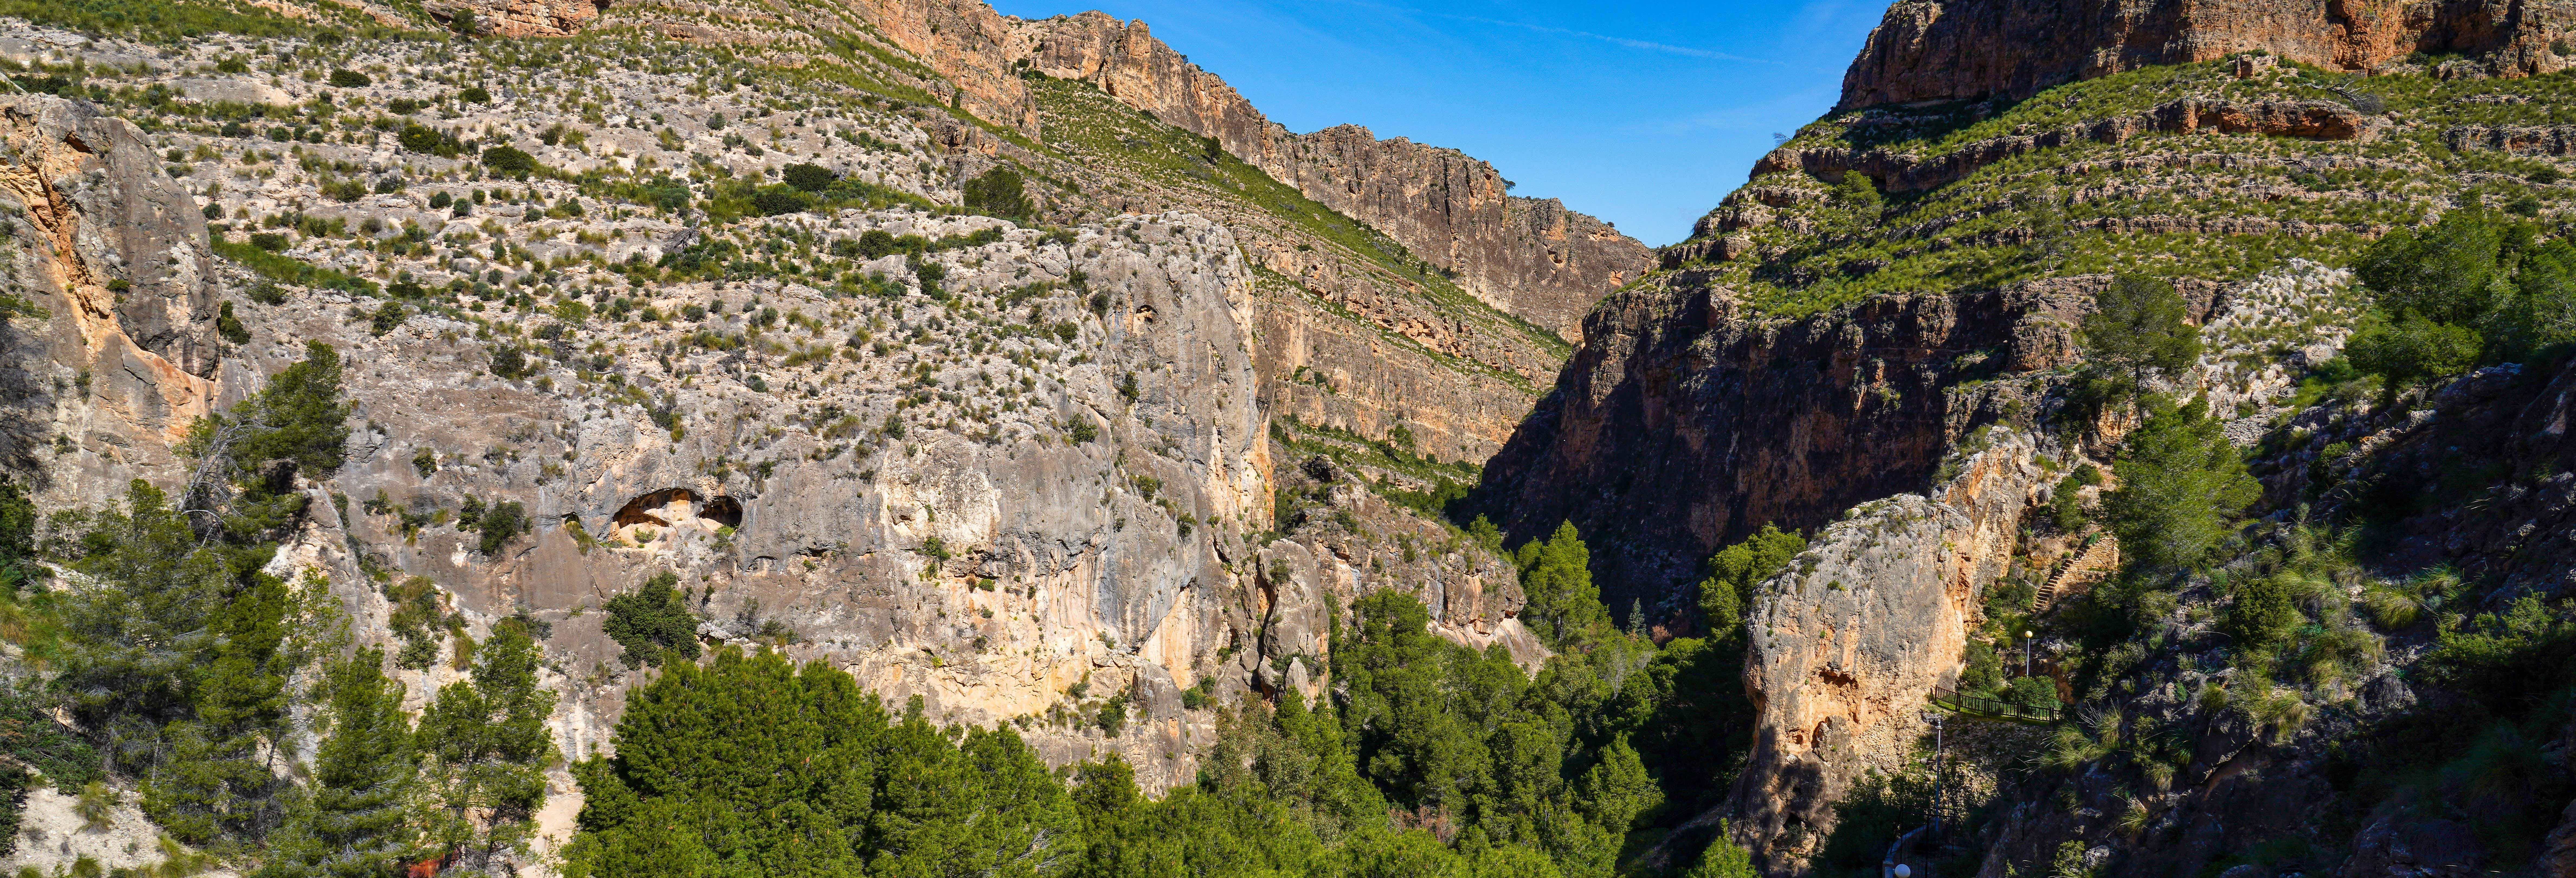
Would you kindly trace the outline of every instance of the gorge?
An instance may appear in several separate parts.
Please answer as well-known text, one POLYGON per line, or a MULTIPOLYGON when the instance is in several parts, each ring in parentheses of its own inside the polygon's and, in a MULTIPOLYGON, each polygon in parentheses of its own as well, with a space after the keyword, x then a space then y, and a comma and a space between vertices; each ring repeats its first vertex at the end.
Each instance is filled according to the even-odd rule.
POLYGON ((2576 325, 2570 9, 2546 4, 1897 0, 1848 70, 1833 110, 1784 138, 1681 242, 1654 249, 1556 200, 1518 197, 1489 162, 1348 124, 1295 134, 1137 22, 1093 12, 1023 20, 968 1, 70 3, 0 7, 0 570, 0 852, 17 875, 1864 875, 1891 861, 1952 876, 2576 875, 2576 684, 2567 416, 2576 325))

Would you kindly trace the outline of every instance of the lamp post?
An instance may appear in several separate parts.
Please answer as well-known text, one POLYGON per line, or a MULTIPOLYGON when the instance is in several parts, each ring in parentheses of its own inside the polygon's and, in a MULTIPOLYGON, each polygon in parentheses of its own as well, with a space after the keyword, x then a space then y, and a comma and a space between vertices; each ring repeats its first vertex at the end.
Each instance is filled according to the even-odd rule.
POLYGON ((1936 712, 1926 712, 1925 718, 1929 720, 1936 732, 1936 742, 1934 766, 1935 776, 1935 786, 1930 825, 1932 837, 1940 837, 1943 812, 1945 772, 1943 768, 1944 733, 1945 729, 1942 715, 1936 712))
POLYGON ((2023 634, 2025 641, 2025 677, 2031 675, 2032 658, 2033 632, 2026 630, 2023 634))

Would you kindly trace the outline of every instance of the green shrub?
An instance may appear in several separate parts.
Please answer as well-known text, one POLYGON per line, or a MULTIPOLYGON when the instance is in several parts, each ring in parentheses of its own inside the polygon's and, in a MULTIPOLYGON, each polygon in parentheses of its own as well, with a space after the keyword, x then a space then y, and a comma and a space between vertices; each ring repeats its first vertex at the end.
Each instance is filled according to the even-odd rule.
POLYGON ((515 346, 503 346, 494 350, 491 356, 491 373, 497 377, 514 380, 530 374, 532 370, 530 362, 521 349, 515 346))
POLYGON ((2052 492, 2049 509, 2051 523, 2061 532, 2073 532, 2083 526, 2085 519, 2080 493, 2083 488, 2100 484, 2101 478, 2098 468, 2088 463, 2079 463, 2073 472, 2060 480, 2052 492))
POLYGON ((247 344, 251 338, 249 331, 236 315, 233 304, 228 301, 221 304, 216 324, 219 335, 227 341, 236 345, 247 344))
POLYGON ((2056 686, 2052 678, 2041 676, 2024 676, 2015 679, 2006 687, 2003 700, 2023 708, 2054 711, 2060 706, 2056 686))
POLYGON ((1794 532, 1784 532, 1769 523, 1743 541, 1715 553, 1707 562, 1709 577, 1699 584, 1698 603, 1703 621, 1713 638, 1732 638, 1741 632, 1745 608, 1749 606, 1755 586, 1785 569, 1789 562, 1807 547, 1806 538, 1794 532))
POLYGON ((2437 644, 2424 660, 2431 679, 2483 704, 2516 710, 2538 705, 2576 680, 2576 627, 2576 609, 2565 601, 2553 606, 2527 594, 2506 607, 2503 612, 2482 614, 2440 634, 2437 644))
POLYGON ((406 320, 409 313, 408 307, 399 301, 388 301, 375 308, 370 317, 370 333, 380 338, 399 326, 406 320))
POLYGON ((2367 249, 2354 266, 2355 274, 2374 295, 2376 306, 2391 315, 2417 314, 2434 323, 2463 324, 2477 320, 2495 304, 2493 284, 2509 245, 2515 249, 2530 240, 2531 230, 2519 225, 2509 225, 2474 209, 2449 212, 2432 228, 2420 231, 2404 228, 2394 230, 2367 249))
POLYGON ((2504 361, 2525 361, 2548 348, 2576 341, 2576 246, 2562 240, 2539 245, 2523 255, 2513 276, 2514 296, 2487 322, 2486 347, 2492 358, 2504 361))
MULTIPOLYGON (((397 142, 405 150, 453 159, 462 153, 463 147, 454 134, 415 123, 407 123, 397 134, 397 142)), ((434 203, 432 207, 444 207, 445 203, 434 203)), ((437 196, 433 196, 433 202, 442 201, 437 196)))
POLYGON ((466 87, 458 93, 458 98, 466 103, 485 104, 491 102, 491 96, 484 86, 477 84, 466 87))
POLYGON ((780 171, 785 184, 803 192, 816 193, 824 191, 839 179, 838 174, 826 168, 810 163, 789 164, 780 171))
POLYGON ((666 662, 695 661, 701 653, 696 636, 697 619, 686 607, 684 595, 675 588, 679 581, 675 573, 664 571, 656 574, 636 591, 612 597, 606 604, 608 616, 602 629, 622 647, 621 660, 629 669, 645 666, 661 666, 666 662))
POLYGON ((946 266, 936 262, 921 261, 913 264, 914 274, 923 294, 935 299, 944 297, 940 284, 946 275, 946 266))
POLYGON ((988 216, 1025 222, 1035 211, 1026 194, 1022 175, 1006 167, 996 167, 968 181, 964 186, 964 205, 969 211, 988 216))
POLYGON ((365 74, 357 71, 345 69, 335 69, 329 74, 328 81, 331 86, 343 88, 355 88, 371 86, 373 80, 365 74))
POLYGON ((486 556, 496 556, 516 536, 533 531, 533 525, 528 519, 521 504, 515 501, 504 501, 494 505, 480 516, 477 527, 480 535, 478 550, 486 556))
POLYGON ((2346 346, 2346 358, 2362 373, 2382 377, 2384 390, 2389 393, 2411 386, 2463 373, 2476 364, 2482 344, 2481 334, 2469 326, 2434 322, 2410 310, 2396 322, 2373 321, 2354 334, 2346 346))
POLYGON ((543 166, 530 154, 513 146, 503 145, 484 149, 480 159, 487 169, 493 173, 514 178, 525 178, 542 170, 543 166))
POLYGON ((2233 589, 2233 602, 2227 607, 2219 627, 2237 649, 2249 653, 2261 650, 2283 640, 2304 618, 2294 604, 2295 589, 2279 576, 2259 576, 2240 579, 2233 589))
MULTIPOLYGON (((362 295, 373 295, 379 288, 375 282, 318 266, 250 244, 214 239, 210 243, 216 255, 232 260, 265 277, 284 282, 345 291, 362 295)), ((277 235, 273 241, 282 249, 284 245, 283 235, 277 235)))
POLYGON ((1750 850, 1733 842, 1727 823, 1721 820, 1713 840, 1690 869, 1682 874, 1682 878, 1760 878, 1761 873, 1752 864, 1750 850))
POLYGON ((755 212, 763 216, 773 216, 806 211, 814 206, 814 197, 792 186, 781 185, 761 187, 753 195, 751 201, 755 212))

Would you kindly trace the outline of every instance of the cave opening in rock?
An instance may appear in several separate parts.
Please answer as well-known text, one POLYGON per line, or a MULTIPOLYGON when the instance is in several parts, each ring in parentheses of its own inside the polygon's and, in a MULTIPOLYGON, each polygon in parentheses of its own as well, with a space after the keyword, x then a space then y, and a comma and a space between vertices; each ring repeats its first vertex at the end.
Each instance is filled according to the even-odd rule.
POLYGON ((696 491, 685 488, 672 488, 636 496, 620 508, 613 518, 613 527, 624 527, 642 524, 664 527, 670 527, 676 519, 686 519, 700 503, 701 497, 696 491))
POLYGON ((743 517, 743 511, 741 505, 734 497, 719 495, 707 501, 700 513, 701 517, 711 520, 724 527, 740 527, 743 517))
POLYGON ((708 499, 690 488, 670 488, 636 496, 621 507, 610 521, 610 528, 619 536, 628 535, 633 528, 645 527, 664 532, 679 529, 687 529, 711 532, 719 528, 740 527, 744 513, 739 501, 729 496, 719 495, 708 499))

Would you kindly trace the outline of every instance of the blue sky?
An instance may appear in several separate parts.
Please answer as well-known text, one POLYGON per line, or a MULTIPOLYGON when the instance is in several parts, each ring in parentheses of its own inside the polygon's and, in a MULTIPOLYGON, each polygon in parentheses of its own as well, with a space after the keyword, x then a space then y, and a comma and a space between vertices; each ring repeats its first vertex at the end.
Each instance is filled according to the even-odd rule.
POLYGON ((1838 96, 1842 72, 1884 10, 1885 0, 1832 0, 1587 3, 1450 0, 1387 4, 1362 0, 1102 0, 992 0, 1003 13, 1034 19, 1097 8, 1123 19, 1144 19, 1161 40, 1227 80, 1271 118, 1300 133, 1344 123, 1360 124, 1378 135, 1456 148, 1491 162, 1527 196, 1562 198, 1571 208, 1605 218, 1651 246, 1686 238, 1692 222, 1739 184, 1773 137, 1819 117, 1838 96))

